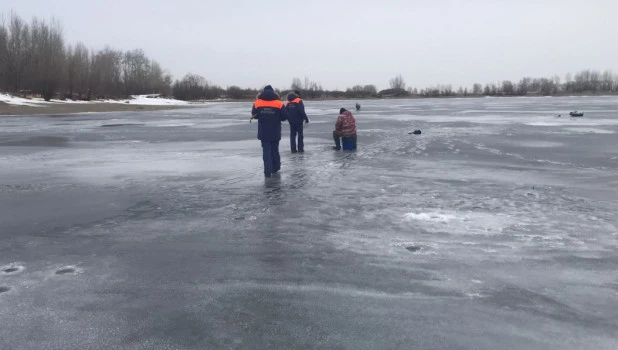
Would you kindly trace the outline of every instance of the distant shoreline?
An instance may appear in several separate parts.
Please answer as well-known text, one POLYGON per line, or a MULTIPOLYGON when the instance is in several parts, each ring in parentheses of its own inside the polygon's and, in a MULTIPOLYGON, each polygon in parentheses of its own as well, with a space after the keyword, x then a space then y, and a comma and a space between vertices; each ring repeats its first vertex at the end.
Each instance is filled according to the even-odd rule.
MULTIPOLYGON (((476 98, 480 99, 487 98, 525 98, 572 97, 618 97, 618 94, 601 94, 574 93, 570 94, 555 94, 551 95, 531 94, 522 96, 518 95, 503 95, 489 96, 483 95, 453 96, 421 96, 417 95, 407 96, 395 96, 373 97, 360 97, 356 98, 352 97, 345 97, 335 98, 331 97, 323 98, 314 98, 300 97, 305 101, 352 101, 375 100, 393 100, 410 99, 414 100, 435 99, 472 99, 476 98)), ((190 101, 193 102, 222 103, 254 102, 256 99, 218 99, 216 100, 202 100, 190 101)), ((283 96, 281 96, 282 101, 287 99, 283 96)))
POLYGON ((115 103, 63 104, 63 103, 40 105, 42 106, 28 106, 10 105, 0 101, 0 117, 23 116, 57 115, 74 114, 96 113, 119 112, 143 112, 152 111, 171 110, 202 107, 206 105, 142 105, 115 103))
MULTIPOLYGON (((60 103, 48 104, 37 106, 11 105, 0 101, 0 117, 25 116, 60 115, 117 112, 144 112, 153 111, 172 110, 204 107, 208 104, 217 103, 249 103, 255 101, 254 99, 240 99, 236 100, 226 99, 220 99, 216 100, 200 100, 198 105, 195 100, 185 105, 143 105, 119 103, 83 103, 85 104, 60 103)), ((347 101, 392 100, 412 99, 416 100, 433 99, 471 99, 475 98, 479 99, 490 98, 530 98, 599 97, 617 97, 618 94, 606 94, 602 95, 584 94, 568 94, 563 95, 538 95, 516 96, 451 96, 429 97, 418 96, 390 97, 348 98, 344 97, 340 98, 331 98, 303 99, 310 102, 313 101, 317 102, 324 101, 347 101)))

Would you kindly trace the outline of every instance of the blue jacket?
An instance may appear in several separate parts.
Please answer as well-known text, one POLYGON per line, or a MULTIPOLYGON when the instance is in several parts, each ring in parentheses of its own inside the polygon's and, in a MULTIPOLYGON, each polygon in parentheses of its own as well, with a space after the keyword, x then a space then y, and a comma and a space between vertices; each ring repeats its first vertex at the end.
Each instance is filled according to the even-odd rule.
POLYGON ((278 95, 274 91, 269 89, 265 89, 254 103, 252 109, 252 114, 254 118, 258 120, 258 134, 257 138, 262 141, 281 141, 281 122, 287 120, 287 111, 283 104, 280 100, 278 95))
POLYGON ((286 107, 288 114, 288 118, 289 124, 302 125, 303 121, 310 122, 306 114, 303 102, 297 95, 293 94, 288 94, 288 102, 286 107))

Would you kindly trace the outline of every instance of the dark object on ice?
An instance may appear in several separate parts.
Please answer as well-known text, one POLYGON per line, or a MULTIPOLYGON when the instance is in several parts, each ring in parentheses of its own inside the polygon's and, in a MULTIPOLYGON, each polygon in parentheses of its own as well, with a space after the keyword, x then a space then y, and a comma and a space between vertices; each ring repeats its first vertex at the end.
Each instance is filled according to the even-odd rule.
POLYGON ((64 268, 57 271, 56 272, 55 274, 58 275, 62 275, 71 273, 75 273, 75 269, 74 268, 66 267, 68 268, 64 268))
POLYGON ((355 106, 357 111, 359 111, 361 109, 361 105, 358 103, 357 102, 355 106))
POLYGON ((0 294, 3 293, 10 291, 10 288, 9 287, 1 286, 0 287, 0 294))
POLYGON ((581 117, 585 114, 583 112, 574 111, 569 113, 569 115, 572 117, 581 117))
POLYGON ((100 126, 103 127, 119 127, 136 126, 142 126, 145 124, 139 123, 124 123, 122 124, 104 124, 100 126))
POLYGON ((421 250, 421 247, 420 246, 416 246, 412 245, 413 246, 409 246, 405 247, 408 251, 412 252, 416 252, 421 250))
POLYGON ((414 130, 414 131, 409 133, 409 134, 420 135, 422 133, 421 130, 414 130))

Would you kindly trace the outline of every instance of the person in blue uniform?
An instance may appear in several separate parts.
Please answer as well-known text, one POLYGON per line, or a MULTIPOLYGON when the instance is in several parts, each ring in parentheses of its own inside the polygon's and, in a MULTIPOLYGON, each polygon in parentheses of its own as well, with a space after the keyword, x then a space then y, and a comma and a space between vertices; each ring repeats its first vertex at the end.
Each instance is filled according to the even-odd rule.
POLYGON ((287 98, 288 100, 286 107, 288 114, 288 120, 290 127, 290 144, 292 153, 298 153, 296 152, 304 153, 303 123, 309 123, 309 120, 305 112, 304 104, 300 96, 300 92, 296 90, 292 93, 288 94, 287 98), (298 138, 298 144, 297 141, 297 136, 298 138))
POLYGON ((279 143, 281 139, 281 123, 287 119, 287 110, 281 101, 279 96, 270 85, 267 85, 254 103, 252 109, 252 116, 250 120, 254 119, 258 119, 258 133, 257 137, 261 142, 263 152, 264 172, 265 177, 271 177, 271 175, 280 171, 281 166, 279 150, 279 143))

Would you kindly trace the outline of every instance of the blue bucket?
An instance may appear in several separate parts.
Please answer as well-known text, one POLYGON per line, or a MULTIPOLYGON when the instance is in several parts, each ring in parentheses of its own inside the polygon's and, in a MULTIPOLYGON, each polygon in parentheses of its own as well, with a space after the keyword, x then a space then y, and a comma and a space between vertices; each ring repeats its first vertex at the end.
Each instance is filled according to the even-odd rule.
POLYGON ((342 137, 342 149, 345 150, 354 150, 356 149, 356 145, 353 138, 349 137, 342 137))

